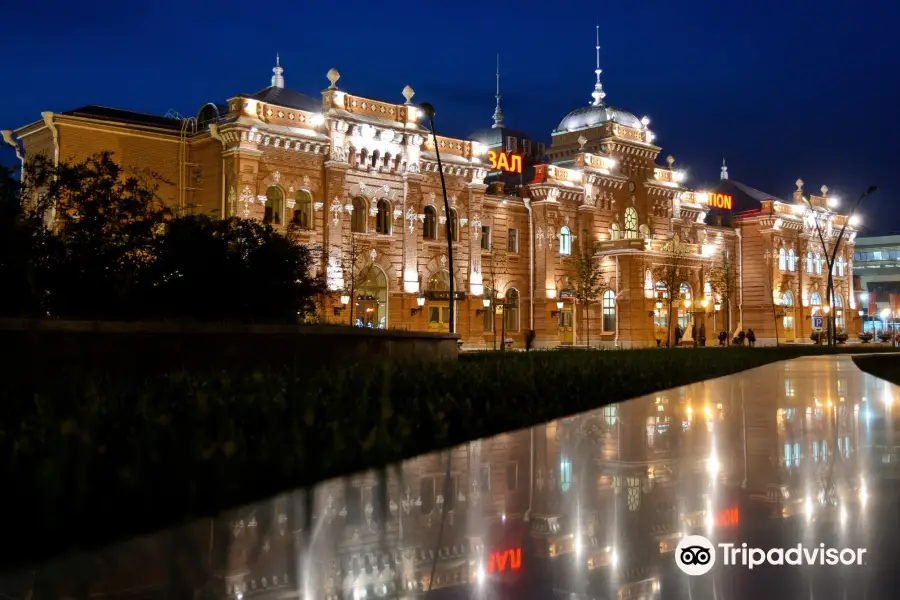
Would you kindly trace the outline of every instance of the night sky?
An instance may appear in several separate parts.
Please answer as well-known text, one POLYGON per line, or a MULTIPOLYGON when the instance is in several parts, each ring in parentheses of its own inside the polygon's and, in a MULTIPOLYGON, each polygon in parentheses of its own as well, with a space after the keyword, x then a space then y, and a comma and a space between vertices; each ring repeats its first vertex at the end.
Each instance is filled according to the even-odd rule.
MULTIPOLYGON (((193 117, 202 104, 267 87, 278 51, 288 87, 317 98, 328 83, 324 74, 333 66, 342 74, 339 86, 351 93, 402 104, 401 90, 407 83, 417 91, 414 101, 431 101, 436 107, 438 133, 462 138, 493 123, 495 55, 500 52, 505 123, 549 144, 551 131, 568 112, 590 102, 594 79, 594 26, 600 24, 602 79, 608 104, 649 118, 662 150, 660 164, 670 152, 688 173, 687 186, 698 187, 717 178, 723 156, 727 159, 731 178, 787 199, 800 176, 811 191, 825 184, 840 197, 853 200, 872 183, 882 189, 860 209, 866 235, 900 232, 900 218, 894 208, 900 190, 893 166, 898 163, 900 88, 900 46, 896 33, 900 4, 894 0, 848 2, 797 0, 642 2, 354 2, 109 2, 75 3, 59 1, 38 3, 16 2, 5 7, 0 128, 15 128, 39 119, 43 109, 61 113, 90 103, 162 115, 171 109, 193 117)), ((4 148, 0 160, 9 165, 15 157, 4 148)))

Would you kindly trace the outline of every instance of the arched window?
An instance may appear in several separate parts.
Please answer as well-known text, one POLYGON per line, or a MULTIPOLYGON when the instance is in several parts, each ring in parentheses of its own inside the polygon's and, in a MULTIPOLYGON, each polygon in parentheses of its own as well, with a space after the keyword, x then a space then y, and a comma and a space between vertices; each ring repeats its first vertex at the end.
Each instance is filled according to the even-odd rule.
POLYGON ((621 232, 618 223, 613 223, 610 228, 610 234, 611 240, 619 240, 621 232))
POLYGON ((679 295, 682 301, 682 305, 678 309, 678 325, 684 330, 690 325, 691 317, 690 309, 685 301, 692 301, 692 292, 690 286, 686 282, 682 282, 679 287, 679 295))
POLYGON ((796 271, 796 256, 795 252, 793 248, 791 248, 788 253, 788 270, 792 272, 796 271))
POLYGON ((357 296, 355 314, 356 326, 383 329, 387 327, 387 279, 385 273, 379 266, 373 264, 368 267, 367 276, 356 291, 357 296))
POLYGON ((424 209, 424 215, 425 215, 423 227, 423 239, 430 240, 436 240, 436 227, 437 223, 436 212, 433 206, 428 205, 424 209))
POLYGON ((822 303, 820 294, 817 292, 813 292, 810 296, 810 306, 816 307, 821 306, 822 303))
POLYGON ((794 303, 792 294, 789 290, 784 292, 781 299, 782 305, 785 309, 785 313, 783 317, 783 326, 785 330, 793 329, 793 315, 789 314, 794 303))
POLYGON ((669 296, 667 285, 662 281, 657 281, 655 285, 655 296, 657 299, 662 301, 662 307, 658 310, 655 311, 655 325, 658 327, 667 327, 668 323, 668 309, 666 302, 669 296))
MULTIPOLYGON (((450 228, 451 236, 452 241, 458 241, 458 221, 457 212, 455 208, 451 208, 448 219, 449 224, 450 228)), ((446 228, 444 231, 444 237, 446 240, 446 228)))
POLYGON ((266 196, 265 209, 263 222, 269 224, 281 224, 284 204, 284 195, 280 188, 276 186, 271 186, 267 189, 266 196))
POLYGON ((561 256, 568 256, 571 254, 572 246, 572 238, 570 230, 567 226, 560 227, 559 238, 559 250, 561 256))
POLYGON ((376 232, 379 234, 390 235, 392 230, 392 212, 390 203, 384 199, 380 199, 377 203, 376 226, 376 232))
POLYGON ((602 330, 605 332, 615 332, 616 328, 616 303, 614 291, 608 289, 602 293, 602 330))
POLYGON ((787 271, 787 257, 786 252, 784 248, 779 248, 779 254, 778 265, 780 271, 787 271))
POLYGON ((298 190, 295 195, 295 204, 293 216, 293 223, 297 228, 308 230, 313 229, 313 203, 310 193, 304 190, 298 190))
POLYGON ((818 252, 815 256, 815 273, 821 275, 822 273, 822 257, 818 252))
POLYGON ((351 231, 357 233, 366 233, 367 229, 368 211, 368 202, 363 198, 358 196, 353 198, 352 203, 353 211, 351 217, 351 231))
POLYGON ((506 331, 519 331, 519 293, 514 287, 507 291, 504 304, 503 315, 506 331))
POLYGON ((813 256, 812 252, 807 252, 806 259, 806 269, 807 273, 813 273, 814 271, 813 256))
POLYGON ((633 207, 627 207, 624 214, 625 236, 626 239, 633 239, 638 237, 638 215, 636 209, 633 207))

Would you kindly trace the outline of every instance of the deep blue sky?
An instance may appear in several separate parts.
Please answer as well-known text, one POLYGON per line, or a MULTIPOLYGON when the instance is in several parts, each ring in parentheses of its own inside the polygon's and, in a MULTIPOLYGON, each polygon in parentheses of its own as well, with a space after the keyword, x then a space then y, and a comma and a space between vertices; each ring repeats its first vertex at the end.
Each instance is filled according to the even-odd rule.
MULTIPOLYGON (((403 85, 410 84, 417 92, 415 100, 436 104, 438 132, 461 137, 492 123, 495 53, 501 53, 504 122, 549 143, 551 131, 569 111, 590 102, 594 76, 594 25, 600 24, 602 77, 609 104, 650 118, 664 157, 670 153, 688 170, 690 187, 717 178, 723 155, 733 179, 787 198, 799 176, 815 191, 824 183, 845 198, 855 197, 873 182, 882 188, 860 211, 869 234, 900 230, 896 207, 900 93, 900 45, 895 30, 900 13, 897 0, 858 1, 810 0, 587 2, 425 2, 419 3, 349 2, 111 2, 73 3, 60 0, 40 3, 14 2, 4 10, 5 23, 29 25, 4 27, 5 59, 1 61, 0 128, 14 128, 38 119, 41 110, 64 111, 91 103, 158 114, 171 109, 193 116, 201 105, 268 86, 276 51, 280 53, 288 87, 315 97, 328 85, 324 74, 333 66, 341 72, 340 86, 351 93, 401 103, 403 85)), ((14 158, 4 149, 0 161, 10 163, 14 158)))

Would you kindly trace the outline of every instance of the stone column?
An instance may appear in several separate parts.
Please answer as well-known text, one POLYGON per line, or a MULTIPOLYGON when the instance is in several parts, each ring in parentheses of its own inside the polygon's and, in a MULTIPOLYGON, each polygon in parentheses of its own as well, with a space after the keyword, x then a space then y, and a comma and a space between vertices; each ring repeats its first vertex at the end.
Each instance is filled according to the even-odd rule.
POLYGON ((469 293, 474 296, 483 296, 483 276, 481 262, 481 219, 484 212, 484 195, 487 187, 484 183, 472 182, 467 184, 468 194, 468 211, 466 216, 470 231, 468 238, 469 250, 469 267, 468 271, 469 285, 469 293))
POLYGON ((326 277, 328 289, 335 291, 343 289, 344 285, 341 263, 343 247, 343 240, 345 192, 345 180, 349 164, 340 160, 334 160, 335 156, 333 151, 331 160, 325 162, 325 179, 324 192, 326 215, 324 221, 323 250, 326 266, 326 277))
POLYGON ((404 219, 402 260, 403 292, 409 294, 419 294, 418 252, 419 242, 422 235, 422 230, 419 215, 423 210, 421 184, 424 177, 420 174, 408 171, 403 177, 404 193, 404 219))

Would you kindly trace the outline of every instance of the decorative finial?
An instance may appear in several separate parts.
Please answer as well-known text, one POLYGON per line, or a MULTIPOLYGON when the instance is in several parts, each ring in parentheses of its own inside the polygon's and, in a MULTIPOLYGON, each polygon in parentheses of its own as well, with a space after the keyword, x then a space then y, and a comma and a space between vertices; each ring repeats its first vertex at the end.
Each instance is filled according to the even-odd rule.
POLYGON ((604 91, 600 80, 600 76, 602 72, 600 68, 600 55, 599 32, 599 24, 596 27, 596 69, 595 67, 596 81, 594 91, 591 96, 594 98, 593 106, 600 106, 604 103, 602 101, 606 95, 604 91))
POLYGON ((722 180, 726 180, 729 178, 725 158, 723 157, 722 165, 721 169, 720 178, 722 180))
POLYGON ((826 185, 822 185, 820 189, 823 197, 826 197, 828 192, 828 188, 826 185))
POLYGON ((340 74, 337 69, 331 68, 326 75, 331 84, 328 89, 337 89, 336 83, 340 78, 340 74))
POLYGON ((666 159, 669 169, 672 169, 675 160, 674 156, 670 155, 668 155, 666 159))
POLYGON ((795 183, 798 189, 796 190, 802 192, 802 189, 804 184, 803 180, 798 178, 795 183))
POLYGON ((403 88, 402 94, 406 100, 405 105, 410 105, 412 97, 415 95, 414 89, 411 86, 407 85, 403 88))
POLYGON ((276 65, 273 69, 273 75, 271 79, 271 87, 284 88, 283 68, 280 67, 280 57, 278 53, 276 53, 276 65))
POLYGON ((580 146, 579 150, 583 150, 586 143, 587 143, 588 139, 583 135, 581 135, 577 140, 580 146))
POLYGON ((493 117, 494 123, 492 128, 501 128, 502 126, 503 115, 500 104, 500 68, 499 53, 497 56, 496 83, 496 92, 495 96, 496 100, 496 105, 493 117))

